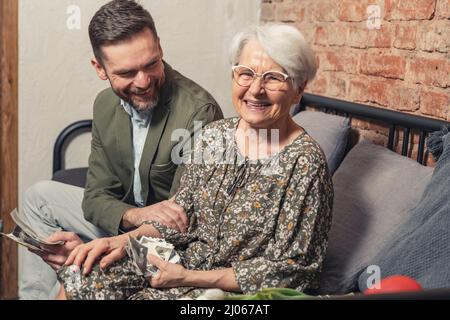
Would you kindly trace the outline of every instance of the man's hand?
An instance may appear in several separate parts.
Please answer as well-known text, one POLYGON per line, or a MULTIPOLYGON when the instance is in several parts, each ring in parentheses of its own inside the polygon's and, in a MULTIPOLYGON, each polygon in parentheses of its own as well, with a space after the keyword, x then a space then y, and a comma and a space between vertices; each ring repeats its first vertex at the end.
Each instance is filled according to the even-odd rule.
POLYGON ((170 288, 184 286, 184 282, 186 278, 187 274, 187 270, 183 266, 165 261, 158 257, 154 255, 148 255, 148 262, 154 265, 159 269, 159 273, 155 276, 147 279, 149 282, 152 288, 170 288))
POLYGON ((127 235, 118 235, 120 236, 96 239, 88 243, 77 246, 71 253, 64 265, 76 265, 81 268, 83 264, 83 274, 86 275, 91 271, 94 264, 99 258, 100 256, 105 255, 99 262, 100 268, 104 269, 115 261, 122 259, 126 255, 127 235))
POLYGON ((84 242, 78 237, 78 235, 72 232, 56 232, 46 240, 53 242, 60 241, 64 241, 64 244, 54 247, 48 245, 47 249, 52 252, 48 253, 36 252, 37 251, 29 250, 37 254, 49 265, 55 270, 59 269, 65 262, 71 252, 75 248, 84 242))
POLYGON ((127 230, 133 227, 138 227, 145 221, 155 221, 161 223, 182 233, 186 232, 189 222, 186 214, 181 206, 170 200, 166 200, 153 205, 142 208, 134 208, 127 211, 123 217, 122 226, 127 230))

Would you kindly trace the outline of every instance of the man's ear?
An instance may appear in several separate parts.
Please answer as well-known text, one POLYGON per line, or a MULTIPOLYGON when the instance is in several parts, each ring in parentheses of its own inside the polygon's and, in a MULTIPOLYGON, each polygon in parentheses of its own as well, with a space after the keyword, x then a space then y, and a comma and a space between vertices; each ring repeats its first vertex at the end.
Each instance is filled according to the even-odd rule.
POLYGON ((101 80, 105 80, 109 79, 107 77, 106 71, 102 64, 95 58, 94 57, 91 61, 91 65, 94 67, 96 72, 98 76, 101 80))
POLYGON ((158 46, 160 54, 160 57, 162 60, 164 55, 163 50, 160 44, 160 40, 158 36, 158 46))

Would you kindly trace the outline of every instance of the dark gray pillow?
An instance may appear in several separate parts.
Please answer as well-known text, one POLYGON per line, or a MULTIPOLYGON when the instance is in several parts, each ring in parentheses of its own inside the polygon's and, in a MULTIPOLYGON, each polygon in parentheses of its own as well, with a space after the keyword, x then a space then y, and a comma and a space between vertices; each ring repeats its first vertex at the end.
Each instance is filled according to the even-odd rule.
POLYGON ((303 111, 293 117, 294 121, 304 128, 312 138, 318 142, 325 154, 331 175, 332 175, 342 162, 346 149, 349 131, 350 127, 348 118, 324 113, 325 112, 303 111))
MULTIPOLYGON (((427 186, 420 203, 411 211, 407 222, 397 227, 394 236, 385 245, 378 254, 369 264, 378 266, 380 273, 380 278, 398 274, 411 277, 419 282, 423 288, 433 289, 450 287, 450 204, 450 133, 444 137, 443 151, 434 170, 431 180, 427 186)), ((359 279, 359 290, 364 291, 371 283, 371 273, 364 270, 359 279)))
POLYGON ((366 267, 373 259, 385 242, 391 238, 396 227, 404 223, 408 218, 409 212, 417 205, 423 192, 431 177, 433 169, 419 164, 415 161, 397 154, 386 148, 366 142, 361 142, 350 151, 333 177, 334 190, 335 194, 333 212, 333 220, 329 236, 329 245, 321 276, 319 294, 339 294, 357 291, 357 278, 362 269, 366 267))

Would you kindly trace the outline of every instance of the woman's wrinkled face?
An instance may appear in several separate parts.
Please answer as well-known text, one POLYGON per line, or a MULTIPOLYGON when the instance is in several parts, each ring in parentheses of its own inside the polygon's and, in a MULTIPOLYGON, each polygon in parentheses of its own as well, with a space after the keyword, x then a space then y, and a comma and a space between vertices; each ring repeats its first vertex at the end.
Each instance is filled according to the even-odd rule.
MULTIPOLYGON (((261 77, 256 77, 249 87, 242 87, 236 81, 232 80, 232 99, 234 107, 244 123, 245 127, 258 128, 281 128, 289 116, 290 107, 299 101, 301 92, 300 88, 294 88, 291 78, 283 83, 278 91, 271 91, 264 88, 264 85, 261 77)), ((270 58, 256 39, 246 44, 239 59, 238 64, 249 67, 257 73, 262 74, 268 71, 276 71, 286 73, 280 65, 270 58)))

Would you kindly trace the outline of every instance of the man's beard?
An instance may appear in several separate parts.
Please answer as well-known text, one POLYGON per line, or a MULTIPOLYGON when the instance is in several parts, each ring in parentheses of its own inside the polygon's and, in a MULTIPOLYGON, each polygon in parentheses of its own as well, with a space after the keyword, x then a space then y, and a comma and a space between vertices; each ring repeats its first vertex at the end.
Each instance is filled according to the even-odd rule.
POLYGON ((130 105, 138 111, 140 112, 143 111, 147 111, 152 109, 157 105, 159 101, 159 97, 157 96, 153 98, 151 98, 145 101, 134 99, 131 95, 131 98, 127 99, 130 101, 127 101, 130 105))
MULTIPOLYGON (((116 95, 129 104, 136 110, 140 112, 145 111, 151 110, 158 104, 159 100, 159 95, 145 100, 144 101, 133 98, 133 94, 138 94, 147 91, 149 88, 145 90, 141 90, 135 89, 126 90, 126 92, 120 91, 115 88, 111 85, 112 89, 116 95)), ((150 91, 156 92, 160 92, 160 86, 156 85, 150 91)))

